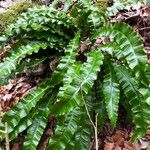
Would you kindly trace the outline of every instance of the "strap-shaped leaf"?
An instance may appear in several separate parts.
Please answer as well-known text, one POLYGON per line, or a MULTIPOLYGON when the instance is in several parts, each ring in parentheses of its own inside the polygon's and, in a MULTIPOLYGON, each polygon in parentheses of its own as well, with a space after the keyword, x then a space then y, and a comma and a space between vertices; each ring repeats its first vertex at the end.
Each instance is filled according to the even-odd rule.
POLYGON ((75 59, 77 54, 76 52, 79 47, 80 41, 80 32, 78 31, 75 36, 69 43, 67 47, 66 49, 65 47, 65 57, 64 55, 60 61, 59 65, 58 65, 56 70, 54 72, 52 76, 52 80, 51 80, 50 84, 56 84, 58 81, 58 83, 62 82, 63 78, 67 71, 67 70, 70 66, 71 65, 75 63, 76 59, 75 59))
POLYGON ((94 113, 98 114, 97 121, 97 123, 100 129, 102 128, 104 123, 106 119, 107 114, 106 109, 106 107, 104 97, 103 90, 103 86, 99 78, 99 76, 100 76, 102 75, 98 75, 97 79, 94 83, 94 84, 92 88, 89 92, 85 97, 85 101, 89 112, 91 113, 96 112, 94 113))
POLYGON ((136 3, 134 2, 129 0, 127 1, 123 1, 117 0, 119 1, 115 1, 113 5, 113 6, 107 8, 107 12, 109 16, 115 16, 120 10, 124 10, 126 7, 127 6, 131 5, 132 3, 136 3))
POLYGON ((116 125, 118 114, 118 106, 120 95, 120 88, 116 77, 116 73, 115 73, 114 69, 111 64, 110 61, 107 61, 106 69, 106 73, 103 86, 104 97, 106 105, 106 107, 108 115, 109 118, 113 127, 117 126, 116 125))
POLYGON ((32 109, 27 116, 22 119, 21 120, 17 126, 13 128, 14 129, 10 131, 13 131, 9 133, 9 136, 10 140, 14 140, 17 135, 25 130, 31 125, 32 125, 33 119, 34 121, 35 116, 37 113, 38 107, 36 107, 32 109))
MULTIPOLYGON (((78 128, 74 135, 74 136, 70 142, 68 144, 65 150, 86 150, 90 148, 91 138, 90 138, 92 134, 91 131, 91 125, 89 121, 89 118, 88 118, 86 113, 84 112, 82 112, 79 123, 78 124, 78 128)), ((82 111, 84 111, 83 109, 82 111)))
POLYGON ((102 10, 95 6, 93 6, 93 1, 89 0, 79 0, 79 1, 76 7, 74 7, 72 11, 72 15, 77 18, 77 22, 79 27, 84 31, 84 35, 87 31, 88 34, 93 32, 90 31, 93 31, 98 28, 105 22, 107 18, 107 14, 102 10), (78 13, 76 12, 80 12, 80 17, 78 17, 78 13))
POLYGON ((51 87, 54 87, 51 85, 47 84, 47 83, 45 80, 42 84, 37 87, 32 91, 31 91, 29 95, 16 105, 9 111, 3 116, 2 121, 3 122, 7 122, 9 126, 9 132, 13 132, 12 131, 18 124, 21 120, 22 118, 26 117, 32 108, 36 106, 37 102, 43 97, 46 91, 47 90, 51 87))
POLYGON ((52 109, 52 113, 59 115, 65 114, 67 112, 77 106, 81 104, 82 102, 81 93, 81 89, 86 95, 90 89, 91 88, 92 88, 94 80, 96 80, 97 76, 97 73, 100 69, 101 64, 102 66, 103 60, 103 55, 99 49, 96 49, 87 55, 87 62, 83 64, 79 63, 78 62, 70 67, 65 76, 63 80, 63 81, 67 81, 67 83, 64 82, 64 85, 61 89, 60 87, 60 91, 58 94, 58 99, 56 103, 54 105, 52 109), (71 78, 68 78, 69 77, 71 78))
MULTIPOLYGON (((124 51, 124 47, 123 49, 122 46, 118 43, 116 41, 112 41, 112 42, 107 43, 101 46, 100 45, 101 50, 107 54, 107 55, 110 54, 113 60, 114 59, 116 61, 126 65, 129 63, 127 59, 125 59, 123 51, 124 51)), ((137 81, 141 84, 143 84, 147 86, 149 84, 147 75, 147 71, 143 69, 148 67, 146 67, 146 63, 145 65, 144 67, 143 64, 138 63, 140 64, 136 67, 135 67, 134 71, 134 75, 135 75, 137 79, 140 78, 142 79, 137 81)), ((145 56, 143 56, 144 62, 145 64, 145 56)), ((142 52, 142 49, 141 50, 142 52)))
MULTIPOLYGON (((70 43, 66 49, 66 56, 62 57, 60 63, 57 68, 52 75, 52 77, 47 79, 44 81, 33 90, 31 92, 27 97, 22 100, 9 111, 6 113, 2 119, 2 122, 7 122, 9 126, 9 132, 11 132, 18 124, 21 120, 22 118, 26 117, 32 108, 36 106, 37 102, 42 98, 47 90, 51 90, 49 89, 56 87, 54 86, 58 84, 63 81, 62 80, 70 64, 75 62, 75 57, 76 53, 75 52, 79 46, 79 42, 80 34, 79 31, 74 38, 70 41, 70 43)), ((2 129, 4 128, 4 124, 1 124, 1 126, 0 128, 2 129)))
POLYGON ((33 119, 33 123, 29 128, 27 132, 27 134, 24 142, 23 149, 26 150, 30 149, 31 150, 36 150, 38 144, 40 140, 46 126, 48 121, 48 116, 50 112, 51 107, 53 99, 55 98, 57 92, 55 92, 51 94, 50 98, 45 98, 45 103, 43 102, 40 107, 37 116, 36 114, 34 121, 33 119))
POLYGON ((6 43, 12 39, 10 38, 16 37, 18 38, 20 34, 29 33, 33 31, 46 31, 50 30, 52 34, 53 33, 57 33, 61 35, 63 34, 64 35, 61 29, 68 28, 69 28, 73 31, 75 29, 74 22, 73 18, 62 11, 59 11, 51 7, 41 6, 41 7, 29 9, 27 12, 22 14, 20 18, 16 21, 16 23, 9 25, 5 31, 5 36, 2 36, 0 39, 1 42, 0 47, 1 47, 6 43), (60 28, 63 26, 65 28, 60 28))
POLYGON ((78 31, 75 36, 70 42, 65 50, 65 56, 61 58, 63 59, 60 60, 60 64, 62 64, 58 66, 57 69, 60 68, 61 70, 66 69, 64 70, 68 69, 69 65, 73 64, 75 62, 75 58, 77 54, 77 51, 79 47, 80 41, 80 34, 82 34, 78 31))
POLYGON ((150 105, 150 87, 144 88, 145 87, 141 88, 140 87, 139 91, 144 97, 144 98, 148 105, 150 105))
POLYGON ((124 58, 123 51, 125 50, 120 47, 120 44, 116 43, 116 41, 113 41, 108 43, 107 43, 101 46, 102 51, 106 53, 111 55, 112 57, 115 56, 116 58, 124 63, 126 63, 126 60, 122 58, 124 58))
MULTIPOLYGON (((9 136, 10 140, 13 140, 17 135, 25 130, 34 122, 35 118, 41 116, 40 112, 41 114, 43 110, 44 107, 45 111, 45 112, 49 111, 49 107, 47 106, 51 105, 47 102, 51 102, 49 100, 49 98, 45 97, 47 98, 42 98, 41 102, 36 105, 36 107, 32 108, 32 109, 27 116, 22 119, 21 120, 18 124, 12 131, 13 132, 10 132, 9 136)), ((55 92, 52 93, 51 99, 55 98, 52 96, 57 94, 54 93, 58 91, 56 89, 55 92)))
POLYGON ((46 49, 47 46, 49 46, 48 43, 44 43, 43 41, 43 43, 37 42, 32 42, 29 44, 20 46, 18 49, 18 50, 12 52, 10 57, 5 58, 5 61, 1 63, 0 64, 0 78, 1 80, 6 77, 10 74, 11 74, 12 71, 16 69, 17 64, 19 60, 23 59, 27 55, 29 54, 30 56, 33 52, 37 53, 38 52, 40 48, 45 49, 46 49))
POLYGON ((144 4, 142 3, 147 4, 149 4, 150 3, 149 0, 129 0, 125 1, 121 0, 117 0, 116 2, 115 0, 112 6, 107 8, 107 12, 109 16, 115 16, 119 11, 124 10, 127 8, 127 10, 129 6, 130 8, 132 4, 136 4, 139 3, 144 4))
POLYGON ((55 131, 55 135, 50 139, 48 149, 59 150, 64 150, 69 142, 70 142, 73 137, 74 133, 77 131, 78 127, 78 123, 80 119, 81 113, 81 112, 80 108, 77 108, 68 113, 65 120, 63 124, 59 125, 57 125, 57 127, 55 131))
POLYGON ((103 11, 97 7, 90 6, 90 9, 89 9, 91 12, 87 19, 87 21, 90 25, 91 29, 94 29, 92 28, 96 29, 102 25, 107 19, 107 13, 106 15, 105 11, 103 11))
POLYGON ((106 115, 107 117, 106 107, 104 95, 103 90, 103 86, 102 82, 100 78, 101 74, 100 74, 96 81, 95 82, 95 83, 92 90, 93 94, 91 94, 93 101, 96 101, 93 108, 93 111, 98 114, 97 119, 97 123, 100 128, 101 130, 104 124, 106 119, 107 119, 106 115), (97 99, 94 99, 95 98, 97 99))
MULTIPOLYGON (((148 80, 149 81, 150 81, 150 65, 148 63, 145 67, 145 72, 144 70, 145 75, 148 80)), ((148 82, 148 83, 149 83, 150 82, 148 82)))
POLYGON ((139 92, 139 88, 137 83, 132 77, 126 68, 118 65, 114 65, 115 70, 119 81, 125 94, 128 98, 131 106, 132 107, 133 117, 133 122, 134 122, 136 127, 136 131, 133 136, 132 139, 134 140, 141 137, 145 135, 150 124, 150 106, 146 101, 146 100, 143 95, 139 92))
POLYGON ((70 7, 73 3, 71 0, 66 0, 64 3, 63 11, 66 12, 68 11, 70 7))
POLYGON ((114 25, 110 24, 108 24, 105 26, 96 31, 95 36, 94 34, 94 39, 101 37, 105 37, 109 36, 112 41, 114 40, 116 44, 121 46, 119 46, 123 51, 119 50, 121 49, 116 49, 114 48, 116 52, 114 53, 118 52, 120 57, 120 59, 124 60, 124 58, 125 58, 128 64, 131 69, 135 68, 136 66, 140 67, 145 65, 147 61, 146 56, 144 52, 144 47, 140 39, 130 26, 124 23, 118 22, 117 21, 114 25))

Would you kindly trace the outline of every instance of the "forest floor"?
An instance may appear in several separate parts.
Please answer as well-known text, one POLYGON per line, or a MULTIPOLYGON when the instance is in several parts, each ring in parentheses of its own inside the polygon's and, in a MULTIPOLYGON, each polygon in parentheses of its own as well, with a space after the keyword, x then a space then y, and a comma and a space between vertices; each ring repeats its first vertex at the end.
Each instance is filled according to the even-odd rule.
MULTIPOLYGON (((146 136, 140 139, 134 143, 131 143, 131 137, 134 130, 134 128, 131 123, 129 123, 126 119, 126 112, 122 109, 120 109, 120 116, 125 116, 123 117, 119 117, 118 124, 116 128, 112 130, 110 123, 106 123, 102 131, 98 134, 99 148, 100 150, 104 149, 105 150, 140 150, 147 149, 150 145, 150 130, 146 136)), ((115 21, 120 20, 127 23, 133 27, 136 32, 140 35, 141 39, 143 42, 145 47, 145 51, 147 55, 148 61, 150 60, 150 5, 145 5, 137 4, 132 6, 131 6, 124 10, 119 12, 117 15, 110 18, 112 22, 117 22, 115 21)), ((42 78, 42 76, 34 76, 30 77, 25 73, 21 73, 23 74, 17 74, 15 79, 9 80, 8 84, 0 87, 0 110, 1 114, 7 111, 13 106, 19 102, 19 100, 26 96, 29 92, 29 91, 33 89, 42 78)), ((41 142, 38 149, 42 149, 43 145, 47 142, 49 133, 50 132, 50 128, 46 128, 45 133, 41 142)), ((20 144, 20 140, 17 140, 22 136, 20 135, 15 141, 12 145, 12 150, 19 150, 20 144)), ((94 150, 94 142, 95 141, 91 142, 91 150, 94 150)), ((4 52, 3 52, 1 53, 0 54, 0 60, 3 59, 4 52)), ((8 45, 4 48, 7 50, 11 47, 8 45)))
POLYGON ((7 11, 7 9, 9 9, 14 3, 24 1, 22 0, 3 0, 5 1, 1 0, 0 3, 0 13, 4 13, 3 12, 7 11))

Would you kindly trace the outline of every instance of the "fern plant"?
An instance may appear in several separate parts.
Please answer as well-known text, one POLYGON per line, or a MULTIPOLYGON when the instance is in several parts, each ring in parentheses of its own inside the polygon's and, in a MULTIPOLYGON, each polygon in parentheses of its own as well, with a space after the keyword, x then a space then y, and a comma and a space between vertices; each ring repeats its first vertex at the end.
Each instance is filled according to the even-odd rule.
POLYGON ((107 8, 107 12, 110 16, 114 16, 121 10, 127 9, 127 7, 131 7, 133 5, 138 3, 143 4, 149 4, 150 2, 149 0, 117 0, 119 1, 115 1, 113 5, 114 6, 108 7, 107 8))
MULTIPOLYGON (((135 127, 135 131, 132 139, 135 140, 145 135, 150 125, 149 80, 149 69, 146 56, 143 45, 139 37, 129 25, 121 22, 111 23, 108 18, 109 16, 107 12, 98 8, 89 0, 80 0, 76 3, 72 5, 71 1, 67 0, 61 11, 55 8, 56 1, 49 6, 44 6, 30 9, 25 13, 13 24, 7 27, 4 35, 0 37, 0 46, 3 51, 5 44, 11 43, 11 49, 0 64, 0 78, 1 84, 6 84, 9 78, 13 78, 15 72, 21 72, 29 66, 42 64, 44 60, 52 61, 56 58, 59 63, 52 71, 48 73, 42 81, 24 98, 1 117, 0 130, 5 130, 5 123, 7 123, 9 128, 9 137, 12 142, 18 134, 26 130, 27 132, 24 140, 23 149, 36 149, 47 125, 49 117, 53 116, 57 118, 57 122, 54 135, 48 140, 47 149, 61 150, 74 149, 88 150, 90 141, 94 138, 93 129, 91 124, 99 128, 103 126, 105 119, 109 118, 113 128, 117 125, 119 103, 126 101, 128 105, 131 109, 130 114, 133 120, 135 127), (86 48, 81 51, 82 43, 86 44, 86 48), (94 123, 93 113, 98 117, 94 123), (39 60, 35 62, 37 55, 39 60), (97 40, 101 41, 97 45, 97 40), (15 42, 11 41, 15 38, 15 42), (25 62, 26 58, 29 60, 25 62), (34 131, 34 137, 32 134, 34 131)), ((1 133, 2 142, 5 136, 1 133)))

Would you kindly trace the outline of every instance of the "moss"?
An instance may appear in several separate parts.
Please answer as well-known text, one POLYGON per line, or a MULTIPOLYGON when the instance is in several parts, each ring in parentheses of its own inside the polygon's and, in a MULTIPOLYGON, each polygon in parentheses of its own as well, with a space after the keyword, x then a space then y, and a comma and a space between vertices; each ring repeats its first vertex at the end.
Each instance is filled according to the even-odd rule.
POLYGON ((107 0, 97 0, 96 3, 96 5, 102 9, 106 10, 108 6, 107 4, 107 0))
POLYGON ((9 9, 4 12, 5 13, 0 14, 0 34, 2 34, 2 33, 7 25, 8 25, 16 21, 16 20, 19 16, 20 14, 26 11, 27 11, 27 9, 36 5, 37 5, 36 3, 32 3, 25 1, 21 2, 17 2, 9 9))

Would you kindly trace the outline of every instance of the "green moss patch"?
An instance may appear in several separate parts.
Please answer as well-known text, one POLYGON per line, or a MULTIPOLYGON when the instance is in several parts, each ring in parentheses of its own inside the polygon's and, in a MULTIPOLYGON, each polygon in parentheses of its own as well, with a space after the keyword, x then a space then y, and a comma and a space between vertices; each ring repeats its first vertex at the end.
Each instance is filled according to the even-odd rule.
POLYGON ((4 12, 5 13, 0 14, 0 34, 2 34, 2 33, 7 25, 8 25, 16 21, 16 20, 19 16, 20 14, 26 11, 27 11, 27 9, 36 5, 38 4, 34 3, 31 3, 27 1, 22 1, 24 2, 17 2, 9 9, 4 12))

